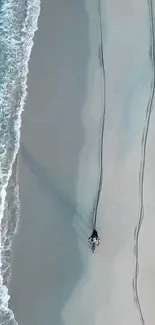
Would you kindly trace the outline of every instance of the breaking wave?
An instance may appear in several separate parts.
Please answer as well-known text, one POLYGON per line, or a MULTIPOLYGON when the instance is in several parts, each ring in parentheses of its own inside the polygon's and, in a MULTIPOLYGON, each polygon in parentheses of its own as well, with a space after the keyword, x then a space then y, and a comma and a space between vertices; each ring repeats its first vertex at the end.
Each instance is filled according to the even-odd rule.
POLYGON ((7 281, 10 273, 9 268, 10 264, 9 262, 11 246, 11 241, 12 235, 16 230, 19 214, 19 207, 18 186, 16 177, 12 178, 12 169, 18 153, 20 142, 21 115, 23 110, 27 92, 27 84, 28 64, 33 44, 34 33, 37 29, 37 24, 40 11, 40 0, 2 0, 0 3, 0 87, 0 232, 0 319, 0 324, 6 324, 13 325, 17 324, 14 318, 13 312, 9 309, 8 305, 9 295, 8 296, 7 281), (12 188, 11 207, 11 211, 7 201, 7 195, 8 187, 12 188))

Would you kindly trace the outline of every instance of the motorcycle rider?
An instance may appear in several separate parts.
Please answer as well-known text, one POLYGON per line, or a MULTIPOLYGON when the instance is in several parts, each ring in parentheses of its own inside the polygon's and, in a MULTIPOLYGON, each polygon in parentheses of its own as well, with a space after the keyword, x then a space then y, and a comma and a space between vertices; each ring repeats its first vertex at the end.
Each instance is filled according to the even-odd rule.
POLYGON ((98 233, 94 227, 92 234, 91 235, 88 239, 89 244, 93 245, 94 244, 96 245, 94 246, 99 246, 100 244, 100 239, 98 235, 98 233))

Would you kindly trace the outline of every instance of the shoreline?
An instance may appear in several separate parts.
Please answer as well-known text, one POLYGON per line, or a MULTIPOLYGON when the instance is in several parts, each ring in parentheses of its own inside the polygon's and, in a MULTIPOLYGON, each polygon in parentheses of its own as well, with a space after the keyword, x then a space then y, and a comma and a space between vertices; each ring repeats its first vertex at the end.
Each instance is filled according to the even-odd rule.
POLYGON ((16 234, 18 227, 18 223, 20 216, 20 209, 18 199, 19 199, 18 192, 18 166, 19 168, 18 153, 12 168, 12 173, 10 178, 8 184, 6 191, 6 205, 4 211, 4 215, 2 221, 2 241, 3 245, 2 256, 2 264, 3 284, 7 286, 8 288, 11 274, 12 250, 12 245, 13 239, 16 234))

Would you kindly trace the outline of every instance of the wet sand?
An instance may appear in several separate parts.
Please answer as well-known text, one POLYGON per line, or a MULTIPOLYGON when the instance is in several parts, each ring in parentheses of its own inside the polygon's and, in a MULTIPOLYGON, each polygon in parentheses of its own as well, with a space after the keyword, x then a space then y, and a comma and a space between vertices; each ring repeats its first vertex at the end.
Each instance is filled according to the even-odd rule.
MULTIPOLYGON (((10 285, 10 292, 11 296, 10 305, 14 312, 16 319, 20 325, 31 325, 49 323, 60 325, 64 324, 62 320, 61 312, 80 278, 84 268, 80 255, 77 243, 77 235, 72 225, 73 217, 77 211, 76 196, 76 186, 80 154, 85 141, 85 132, 82 123, 82 110, 86 97, 86 89, 89 55, 88 32, 88 18, 84 6, 84 2, 80 0, 71 2, 51 1, 43 1, 39 23, 39 31, 37 32, 29 69, 28 88, 28 98, 24 110, 19 159, 19 176, 21 211, 21 217, 18 228, 18 233, 14 239, 13 248, 13 254, 12 277, 10 285)), ((87 249, 87 238, 83 239, 87 249)), ((90 251, 86 250, 87 256, 90 251)))

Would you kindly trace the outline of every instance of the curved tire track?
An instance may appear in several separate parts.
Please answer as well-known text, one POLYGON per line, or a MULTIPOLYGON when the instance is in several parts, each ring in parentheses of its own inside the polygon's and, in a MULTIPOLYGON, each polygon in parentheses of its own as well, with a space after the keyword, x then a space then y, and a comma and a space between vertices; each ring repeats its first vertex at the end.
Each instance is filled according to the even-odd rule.
POLYGON ((148 0, 149 16, 150 24, 150 28, 151 50, 151 58, 152 62, 153 74, 151 88, 151 92, 148 104, 146 110, 145 124, 144 126, 141 144, 141 158, 139 176, 139 217, 138 222, 135 228, 134 235, 134 245, 135 265, 135 269, 133 281, 133 286, 134 300, 135 302, 141 318, 142 325, 145 325, 145 321, 143 316, 142 309, 140 303, 138 291, 138 284, 139 262, 139 237, 140 231, 144 217, 144 176, 145 168, 146 150, 148 134, 149 127, 153 106, 155 91, 155 39, 154 30, 153 9, 153 5, 152 0, 148 0))
POLYGON ((103 147, 104 127, 105 123, 106 103, 106 78, 104 61, 103 48, 103 37, 102 28, 101 9, 101 2, 102 1, 98 0, 98 9, 99 21, 100 41, 100 56, 101 76, 103 85, 102 88, 102 98, 103 114, 101 124, 100 144, 99 153, 100 157, 99 158, 99 165, 100 163, 99 172, 99 180, 98 184, 97 193, 93 208, 93 221, 92 219, 94 229, 96 227, 97 215, 99 202, 101 193, 103 178, 103 147))

